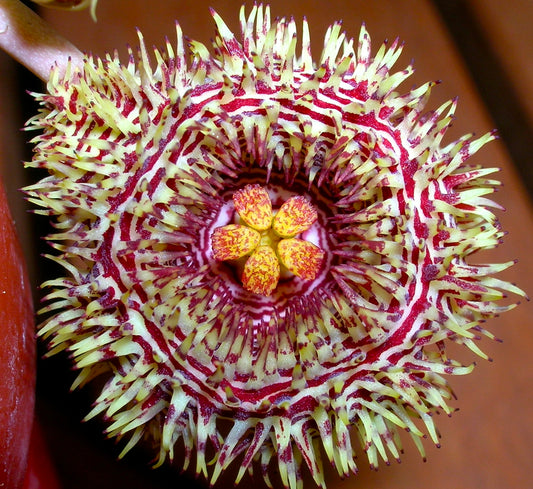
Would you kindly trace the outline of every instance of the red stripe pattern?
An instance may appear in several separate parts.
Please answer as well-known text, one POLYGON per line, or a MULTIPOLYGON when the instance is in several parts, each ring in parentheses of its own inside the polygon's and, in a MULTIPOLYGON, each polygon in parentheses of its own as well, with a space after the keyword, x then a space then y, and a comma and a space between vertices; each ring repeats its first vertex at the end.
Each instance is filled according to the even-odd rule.
POLYGON ((407 429, 423 456, 423 433, 439 443, 432 416, 437 411, 451 413, 451 392, 444 377, 472 371, 446 355, 446 342, 461 343, 483 357, 475 342, 480 335, 493 336, 479 324, 513 306, 495 303, 507 292, 524 295, 519 289, 493 276, 513 264, 472 264, 475 252, 498 245, 503 234, 487 197, 498 183, 488 177, 493 171, 466 161, 495 135, 469 136, 441 145, 457 104, 453 101, 429 113, 424 110, 433 82, 403 93, 400 86, 413 70, 391 71, 402 49, 397 41, 371 54, 370 38, 364 26, 355 44, 336 23, 327 32, 322 54, 315 64, 311 58, 307 24, 303 22, 301 52, 296 53, 296 25, 291 19, 271 22, 269 9, 254 5, 248 16, 241 10, 242 40, 238 40, 214 11, 218 32, 212 51, 192 40, 187 48, 179 26, 175 45, 149 55, 140 37, 140 52, 125 63, 110 55, 104 59, 88 56, 83 70, 51 77, 48 94, 35 96, 42 106, 28 127, 40 130, 31 167, 46 168, 50 175, 26 189, 31 201, 53 219, 55 229, 49 238, 66 275, 43 284, 50 289, 39 334, 49 341, 50 355, 68 349, 79 372, 75 388, 102 374, 107 381, 88 417, 105 415, 110 436, 130 435, 123 454, 142 439, 153 440, 161 463, 173 456, 176 442, 185 445, 185 468, 194 457, 197 471, 214 481, 239 456, 238 481, 258 463, 268 483, 271 463, 285 488, 301 488, 302 466, 307 466, 318 486, 325 486, 321 452, 343 476, 357 471, 351 434, 357 433, 372 466, 400 455, 399 429, 407 429), (310 282, 288 274, 268 298, 246 292, 229 267, 213 258, 210 239, 214 229, 233 221, 232 194, 248 184, 265 186, 275 208, 294 195, 303 195, 317 210, 317 221, 300 237, 324 250, 323 271, 310 282), (206 451, 216 455, 209 475, 206 451))

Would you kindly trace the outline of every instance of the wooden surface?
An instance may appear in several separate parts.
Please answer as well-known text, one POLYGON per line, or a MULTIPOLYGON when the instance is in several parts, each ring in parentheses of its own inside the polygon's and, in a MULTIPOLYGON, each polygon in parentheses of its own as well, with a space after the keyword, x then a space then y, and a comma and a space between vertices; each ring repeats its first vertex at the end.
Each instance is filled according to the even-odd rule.
MULTIPOLYGON (((413 444, 406 440, 402 462, 371 473, 362 452, 358 460, 360 475, 342 481, 332 473, 327 477, 328 488, 433 489, 461 488, 466 489, 523 489, 531 486, 530 464, 533 427, 532 365, 530 360, 533 349, 532 324, 533 304, 525 301, 516 309, 491 322, 487 327, 505 341, 501 344, 483 340, 480 346, 494 359, 492 363, 477 359, 467 352, 458 351, 459 358, 466 362, 476 360, 477 367, 472 375, 449 379, 458 398, 454 405, 460 410, 451 417, 441 416, 437 421, 442 437, 440 450, 426 442, 428 461, 423 464, 413 444)), ((434 89, 430 105, 435 106, 459 94, 457 118, 448 140, 468 132, 481 134, 494 127, 451 40, 430 2, 415 0, 344 1, 332 0, 326 6, 324 1, 275 0, 270 2, 274 16, 294 16, 298 21, 306 14, 310 24, 315 57, 319 55, 323 35, 328 25, 338 19, 343 19, 345 29, 356 38, 361 22, 365 21, 376 50, 384 39, 399 36, 406 44, 398 69, 414 59, 416 73, 406 84, 406 88, 439 78, 443 83, 434 89)), ((48 377, 59 375, 66 364, 58 360, 47 360, 41 364, 40 411, 60 475, 66 488, 168 488, 193 486, 191 481, 178 482, 178 476, 168 468, 151 473, 142 454, 135 453, 125 461, 114 462, 119 450, 110 443, 101 442, 98 424, 80 425, 79 420, 85 413, 76 411, 86 400, 83 394, 67 395, 69 372, 64 372, 67 381, 48 377)), ((136 45, 135 25, 142 30, 147 44, 161 45, 166 34, 172 40, 175 18, 189 37, 207 42, 215 31, 207 8, 212 5, 233 29, 237 28, 239 2, 223 0, 128 0, 126 9, 122 0, 99 0, 97 25, 92 22, 87 12, 77 13, 48 12, 47 17, 78 47, 99 54, 118 48, 124 54, 126 44, 136 45)), ((482 258, 501 262, 517 258, 518 264, 502 276, 533 295, 533 217, 531 204, 502 141, 492 143, 475 156, 475 161, 502 169, 499 176, 504 185, 495 198, 508 209, 499 215, 502 225, 509 233, 503 246, 482 258)), ((5 89, 1 91, 2 145, 11 140, 19 144, 18 132, 8 111, 16 111, 5 89)), ((2 171, 11 174, 13 168, 20 168, 17 152, 3 152, 2 171)), ((515 56, 525 62, 530 73, 533 64, 519 44, 515 56)), ((495 43, 510 33, 509 25, 494 29, 495 43)), ((531 102, 527 95, 531 82, 522 93, 525 103, 531 102)), ((498 24, 498 15, 493 15, 491 22, 498 24)), ((3 71, 7 63, 0 57, 3 71)), ((507 4, 506 13, 513 7, 507 4)))

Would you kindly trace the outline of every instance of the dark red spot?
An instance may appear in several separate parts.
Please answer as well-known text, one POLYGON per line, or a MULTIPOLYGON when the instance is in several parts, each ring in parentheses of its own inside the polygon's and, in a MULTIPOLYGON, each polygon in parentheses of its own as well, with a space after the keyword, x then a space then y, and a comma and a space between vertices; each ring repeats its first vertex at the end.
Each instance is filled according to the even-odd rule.
POLYGON ((432 264, 428 264, 430 265, 426 265, 423 269, 422 277, 425 282, 428 282, 435 279, 438 275, 439 268, 436 265, 432 264))

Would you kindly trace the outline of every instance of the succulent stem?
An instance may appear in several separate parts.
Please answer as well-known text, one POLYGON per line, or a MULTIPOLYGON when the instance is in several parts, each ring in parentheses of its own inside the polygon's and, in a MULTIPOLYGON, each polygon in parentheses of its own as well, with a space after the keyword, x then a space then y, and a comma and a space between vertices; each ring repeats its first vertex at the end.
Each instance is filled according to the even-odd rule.
POLYGON ((0 0, 0 47, 15 59, 44 81, 48 80, 52 66, 58 65, 60 72, 64 72, 69 62, 75 65, 82 63, 82 54, 75 46, 65 39, 40 17, 18 0, 0 0))

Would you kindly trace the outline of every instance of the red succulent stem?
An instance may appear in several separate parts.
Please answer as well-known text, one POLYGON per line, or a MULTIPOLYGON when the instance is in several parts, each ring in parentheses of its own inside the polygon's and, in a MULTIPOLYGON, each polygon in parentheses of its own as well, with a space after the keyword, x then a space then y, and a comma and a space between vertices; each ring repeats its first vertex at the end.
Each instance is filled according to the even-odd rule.
POLYGON ((35 348, 34 321, 31 292, 24 261, 8 206, 1 179, 0 181, 0 264, 0 347, 0 488, 20 489, 27 462, 27 457, 34 412, 35 384, 35 348))
POLYGON ((18 0, 0 0, 0 47, 15 59, 44 81, 48 80, 51 68, 57 64, 60 71, 64 71, 70 60, 74 65, 82 62, 82 54, 75 46, 65 39, 40 17, 18 0))
POLYGON ((46 441, 40 425, 36 418, 33 424, 29 449, 27 468, 24 482, 23 489, 59 489, 60 487, 56 472, 52 462, 46 441))

